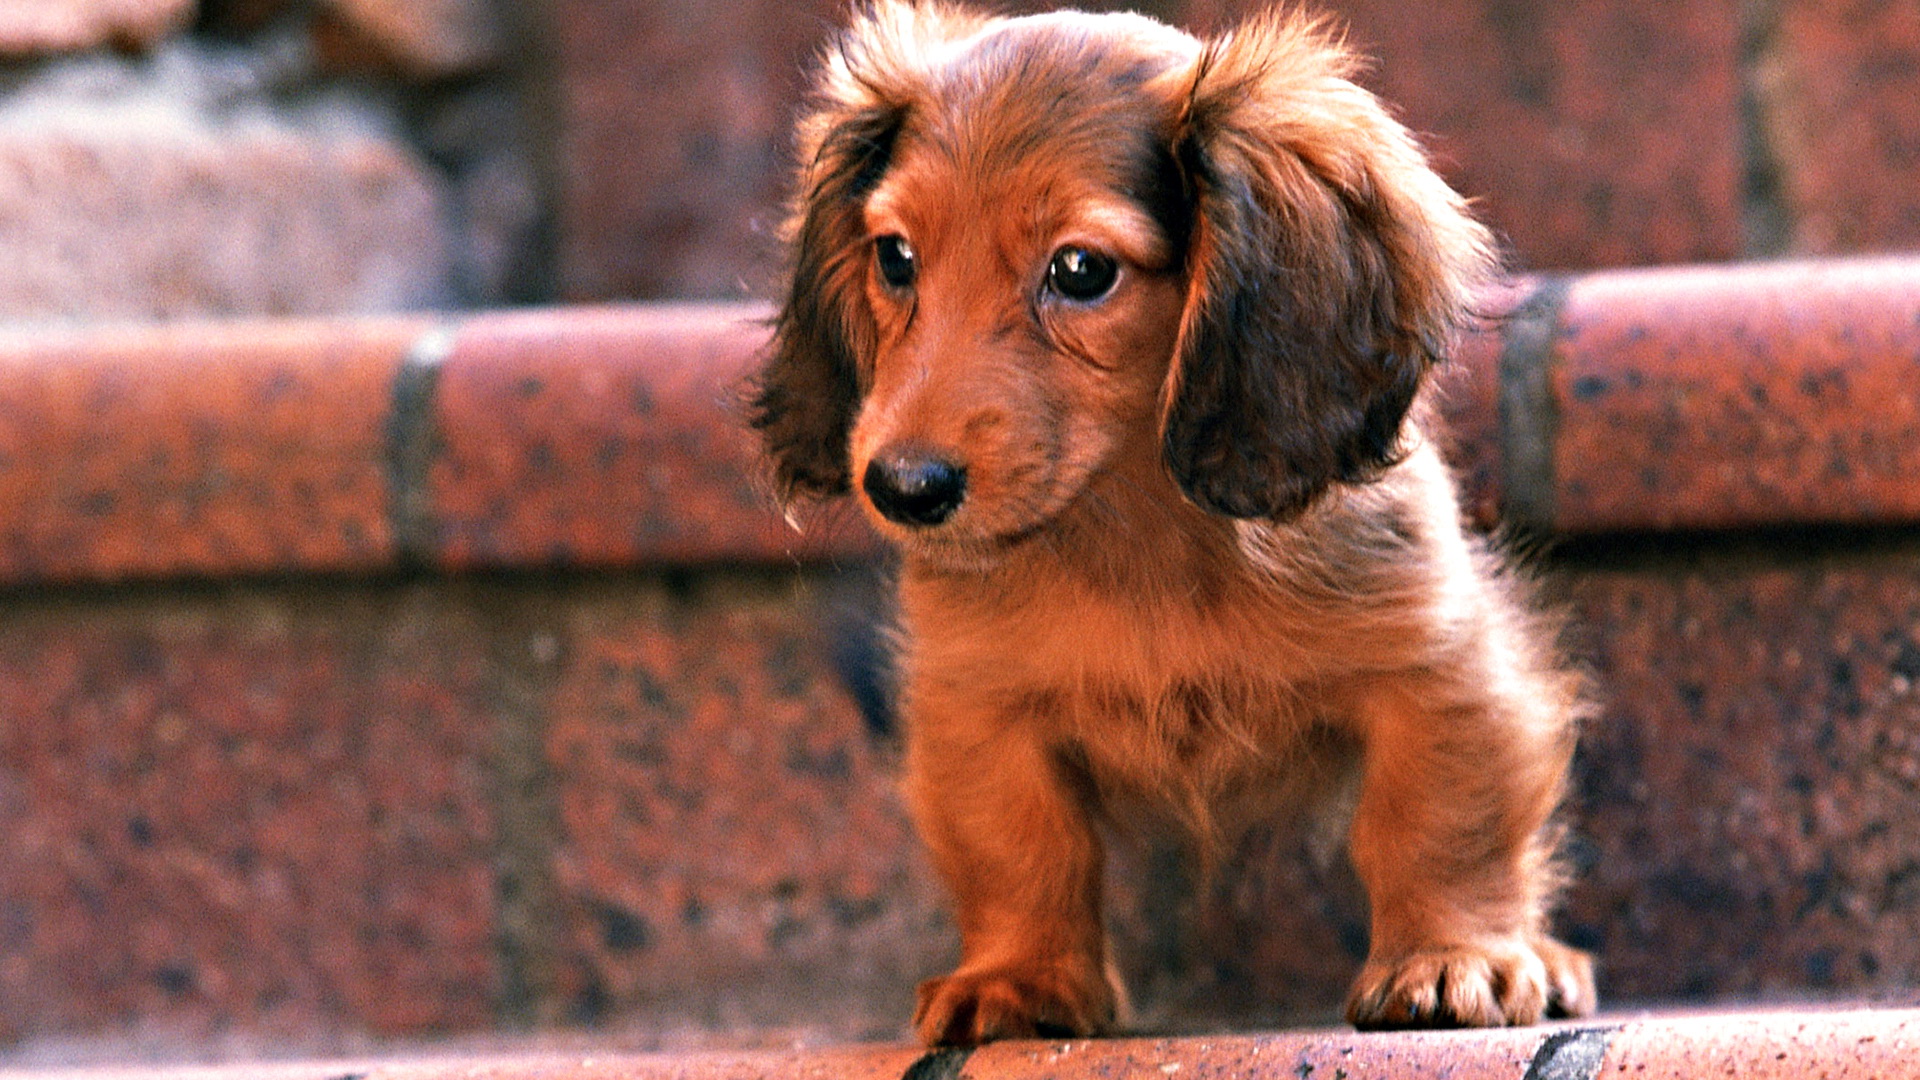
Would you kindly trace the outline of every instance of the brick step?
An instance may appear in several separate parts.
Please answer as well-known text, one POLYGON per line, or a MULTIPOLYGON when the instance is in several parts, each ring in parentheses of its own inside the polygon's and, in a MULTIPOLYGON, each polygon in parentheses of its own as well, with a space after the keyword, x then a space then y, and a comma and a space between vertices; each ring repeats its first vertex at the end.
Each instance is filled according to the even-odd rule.
POLYGON ((1291 1079, 1306 1077, 1480 1080, 1597 1080, 1601 1077, 1679 1078, 1730 1076, 1761 1080, 1815 1077, 1899 1078, 1920 1075, 1920 1011, 1891 1010, 1736 1013, 1604 1019, 1588 1023, 1507 1030, 1359 1035, 1349 1031, 1310 1031, 1249 1035, 1012 1043, 928 1052, 893 1044, 636 1054, 606 1047, 525 1047, 367 1059, 210 1066, 0 1071, 0 1075, 41 1080, 584 1080, 1069 1080, 1155 1080, 1183 1076, 1291 1079))
MULTIPOLYGON (((757 488, 753 447, 725 406, 764 336, 764 308, 677 306, 9 333, 0 339, 0 918, 0 1038, 20 1061, 57 1046, 258 1044, 317 1053, 342 1041, 520 1029, 735 1032, 799 1027, 831 1040, 898 1037, 915 981, 950 963, 955 937, 890 782, 898 747, 880 659, 885 606, 874 539, 844 507, 791 532, 757 488)), ((1605 695, 1577 761, 1573 887, 1561 928, 1599 954, 1609 1002, 1718 1002, 1804 995, 1899 1001, 1920 979, 1920 536, 1920 455, 1914 452, 1920 365, 1920 259, 1610 273, 1528 282, 1489 305, 1514 313, 1464 349, 1449 406, 1476 516, 1523 521, 1560 539, 1538 560, 1605 695)), ((1330 1021, 1365 943, 1352 876, 1295 837, 1250 836, 1220 880, 1196 889, 1171 852, 1129 852, 1115 871, 1115 937, 1148 1022, 1186 1032, 1330 1021)))
MULTIPOLYGON (((765 309, 749 305, 650 305, 371 319, 192 324, 0 333, 0 584, 384 571, 585 568, 803 560, 871 554, 873 539, 850 517, 795 537, 757 486, 753 446, 729 407, 764 338, 765 309)), ((1920 519, 1920 408, 1913 393, 1912 355, 1920 346, 1920 258, 1610 272, 1533 281, 1488 299, 1500 325, 1464 344, 1449 405, 1474 512, 1484 524, 1504 515, 1561 534, 1765 526, 1906 524, 1920 519)))

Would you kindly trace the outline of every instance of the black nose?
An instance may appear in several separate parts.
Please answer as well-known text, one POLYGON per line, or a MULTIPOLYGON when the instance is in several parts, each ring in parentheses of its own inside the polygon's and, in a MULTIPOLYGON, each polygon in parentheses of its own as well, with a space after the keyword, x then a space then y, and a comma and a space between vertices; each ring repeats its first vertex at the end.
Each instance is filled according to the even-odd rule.
POLYGON ((956 510, 964 499, 966 484, 965 468, 925 453, 899 452, 875 456, 864 471, 862 487, 876 509, 887 519, 903 525, 931 526, 940 524, 956 510))

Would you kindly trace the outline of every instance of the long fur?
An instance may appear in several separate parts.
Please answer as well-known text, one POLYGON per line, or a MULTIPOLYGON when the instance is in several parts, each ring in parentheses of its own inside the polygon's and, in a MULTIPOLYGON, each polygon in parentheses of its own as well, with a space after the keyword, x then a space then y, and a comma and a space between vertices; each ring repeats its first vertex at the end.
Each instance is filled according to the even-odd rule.
POLYGON ((900 545, 908 795, 924 840, 955 896, 964 946, 960 968, 921 987, 915 1027, 929 1044, 1110 1030, 1123 1008, 1100 922, 1101 826, 1158 816, 1209 846, 1251 817, 1358 783, 1349 847, 1372 904, 1372 949, 1350 996, 1349 1019, 1366 1027, 1525 1023, 1594 1007, 1590 962, 1546 934, 1546 911, 1556 886, 1552 826, 1580 707, 1579 685, 1499 560, 1462 533, 1451 480, 1428 435, 1427 379, 1495 265, 1488 236, 1380 102, 1350 80, 1358 62, 1324 21, 1277 9, 1205 43, 1139 16, 1066 13, 1002 19, 938 4, 874 0, 827 51, 800 137, 791 280, 752 405, 782 496, 792 500, 856 493, 878 527, 900 545), (964 477, 964 499, 939 523, 889 520, 872 499, 872 464, 935 459, 964 477), (1105 254, 1120 268, 1112 291, 1089 302, 1048 284, 1051 259, 1071 247, 1105 254), (889 282, 875 265, 881 237, 910 246, 912 280, 889 282))

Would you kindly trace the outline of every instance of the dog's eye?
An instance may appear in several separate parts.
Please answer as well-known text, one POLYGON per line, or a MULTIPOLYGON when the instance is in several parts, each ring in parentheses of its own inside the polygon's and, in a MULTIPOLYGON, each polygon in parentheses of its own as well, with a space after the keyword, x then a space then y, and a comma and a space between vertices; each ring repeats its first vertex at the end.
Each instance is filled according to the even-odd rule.
POLYGON ((916 276, 916 263, 913 249, 903 237, 896 235, 880 236, 875 242, 876 261, 880 275, 887 285, 896 289, 907 288, 913 284, 916 276))
POLYGON ((1117 278, 1118 268, 1114 260, 1106 255, 1080 247, 1071 246, 1062 248, 1054 254, 1048 269, 1048 281, 1051 288, 1065 299, 1083 302, 1099 299, 1112 288, 1117 278))

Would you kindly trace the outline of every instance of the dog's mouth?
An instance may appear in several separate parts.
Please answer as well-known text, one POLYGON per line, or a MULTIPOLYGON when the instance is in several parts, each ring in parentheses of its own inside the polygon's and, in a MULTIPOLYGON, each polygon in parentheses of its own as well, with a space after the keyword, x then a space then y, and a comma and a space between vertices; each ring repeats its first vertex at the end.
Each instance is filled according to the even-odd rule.
POLYGON ((1052 498, 1019 501, 1014 505, 1004 505, 995 500, 969 500, 935 525, 911 525, 895 521, 877 509, 863 493, 861 500, 870 515, 883 519, 882 531, 909 557, 943 569, 977 571, 991 569, 1049 539, 1066 527, 1064 522, 1089 497, 1090 477, 1077 477, 1078 483, 1062 483, 1065 477, 1055 477, 1055 484, 1069 490, 1054 492, 1052 498))

